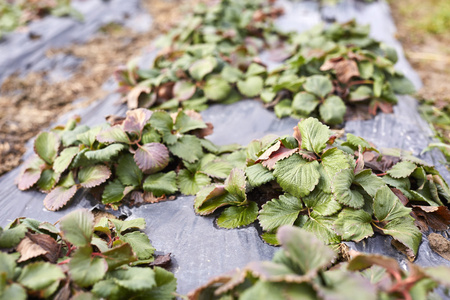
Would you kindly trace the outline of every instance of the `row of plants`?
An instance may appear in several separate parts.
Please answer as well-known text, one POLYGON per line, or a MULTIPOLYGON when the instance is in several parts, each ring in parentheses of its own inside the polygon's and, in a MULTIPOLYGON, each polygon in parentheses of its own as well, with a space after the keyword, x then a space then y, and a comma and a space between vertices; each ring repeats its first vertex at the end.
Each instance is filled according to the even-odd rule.
POLYGON ((125 118, 114 117, 110 122, 91 128, 85 125, 77 125, 77 118, 69 120, 65 126, 55 127, 52 131, 39 133, 34 143, 35 154, 26 162, 17 180, 18 188, 24 190, 34 187, 47 194, 44 200, 44 206, 49 210, 57 210, 66 205, 79 189, 92 188, 93 193, 105 204, 116 208, 126 196, 129 204, 139 204, 158 201, 178 192, 188 195, 194 195, 203 187, 215 182, 223 182, 232 168, 245 163, 240 157, 229 153, 239 148, 239 144, 219 147, 203 137, 213 132, 212 125, 204 122, 199 114, 193 111, 181 111, 171 114, 164 111, 152 111, 142 108, 128 111, 125 118))
POLYGON ((142 218, 125 221, 108 217, 94 218, 93 214, 86 210, 77 210, 63 217, 59 222, 59 229, 53 224, 28 218, 19 218, 0 231, 0 299, 27 299, 31 298, 54 299, 122 299, 126 298, 147 299, 173 299, 176 288, 176 280, 173 274, 157 266, 150 267, 154 259, 154 250, 149 239, 141 230, 145 229, 146 223, 142 218))
POLYGON ((326 125, 313 118, 301 120, 292 135, 254 141, 245 149, 246 168, 234 168, 223 184, 210 185, 198 192, 194 202, 195 211, 200 215, 210 215, 220 208, 225 207, 216 220, 218 226, 224 228, 235 228, 248 225, 257 220, 264 231, 262 238, 270 244, 278 244, 275 235, 278 228, 284 225, 295 225, 313 233, 326 244, 338 244, 345 240, 358 242, 371 236, 376 232, 391 236, 400 243, 409 257, 413 261, 423 236, 417 226, 426 231, 430 227, 436 230, 446 230, 450 224, 450 212, 446 206, 450 198, 450 188, 435 168, 406 152, 396 149, 386 149, 382 153, 366 140, 348 133, 347 140, 343 141, 336 138, 326 125))
POLYGON ((279 231, 277 236, 281 243, 283 249, 276 253, 271 261, 255 262, 249 263, 245 268, 216 277, 206 284, 192 292, 188 295, 190 300, 205 299, 238 299, 242 300, 253 299, 319 299, 323 300, 352 299, 441 299, 442 291, 438 294, 437 287, 450 287, 449 276, 449 268, 442 266, 422 268, 409 262, 407 271, 395 259, 375 254, 364 254, 352 251, 349 260, 344 262, 338 260, 335 252, 324 244, 311 233, 295 227, 283 226, 279 231))
POLYGON ((212 103, 228 104, 246 98, 260 99, 268 107, 273 108, 277 116, 300 118, 311 116, 317 117, 329 125, 339 125, 357 109, 366 110, 368 114, 375 115, 379 109, 386 113, 392 112, 392 106, 397 103, 396 94, 408 94, 414 92, 414 87, 410 81, 394 68, 397 58, 395 49, 369 37, 370 27, 358 25, 353 21, 343 24, 333 24, 326 28, 321 25, 300 34, 292 32, 285 33, 274 27, 274 20, 282 11, 276 8, 272 1, 239 1, 223 0, 208 9, 203 5, 181 25, 161 38, 159 45, 163 48, 150 69, 138 68, 135 62, 130 62, 127 67, 116 71, 116 77, 120 86, 120 91, 127 94, 125 100, 130 108, 142 107, 173 110, 183 107, 199 111, 207 108, 212 103), (256 56, 264 49, 283 62, 272 71, 256 56))
POLYGON ((17 28, 26 25, 33 20, 41 18, 47 15, 52 15, 60 17, 65 16, 71 16, 81 21, 83 18, 82 14, 73 8, 71 7, 70 0, 0 0, 0 39, 5 33, 13 31, 17 28))
MULTIPOLYGON (((154 263, 154 250, 147 236, 141 230, 145 229, 145 222, 142 218, 123 221, 114 218, 96 217, 88 210, 77 210, 60 219, 58 228, 53 224, 28 218, 18 218, 0 232, 0 299, 50 298, 55 299, 121 299, 125 298, 142 299, 172 299, 176 297, 177 282, 173 274, 154 263)), ((335 250, 326 246, 315 235, 300 228, 284 226, 276 233, 283 249, 276 253, 272 261, 252 262, 242 269, 215 278, 188 294, 188 299, 291 299, 348 299, 356 296, 366 299, 441 299, 435 289, 440 286, 450 287, 448 279, 450 270, 445 266, 422 268, 410 263, 406 272, 393 258, 350 251, 345 258, 339 258, 335 250)))

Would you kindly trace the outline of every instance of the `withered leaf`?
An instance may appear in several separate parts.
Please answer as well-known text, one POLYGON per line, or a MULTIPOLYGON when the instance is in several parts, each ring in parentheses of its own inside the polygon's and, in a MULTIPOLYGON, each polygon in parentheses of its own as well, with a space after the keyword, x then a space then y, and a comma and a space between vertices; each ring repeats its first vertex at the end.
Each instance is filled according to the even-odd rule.
POLYGON ((445 259, 450 261, 450 242, 441 235, 436 233, 431 233, 428 237, 429 244, 430 248, 438 254, 445 259))
POLYGON ((415 218, 423 222, 428 226, 435 230, 442 231, 447 230, 450 224, 450 213, 449 209, 445 206, 426 206, 412 205, 413 213, 415 218))
POLYGON ((295 153, 296 153, 300 150, 297 148, 293 149, 289 149, 285 147, 281 147, 281 148, 273 153, 272 154, 269 159, 266 160, 262 162, 262 165, 266 167, 270 170, 272 170, 277 162, 284 159, 289 157, 295 153))
POLYGON ((171 253, 167 253, 169 254, 161 255, 156 256, 156 257, 154 261, 150 263, 150 266, 156 267, 154 266, 160 267, 164 267, 168 266, 171 262, 171 253))
POLYGON ((136 86, 131 89, 131 91, 126 95, 126 100, 128 108, 133 109, 138 108, 139 106, 139 97, 143 94, 148 94, 152 91, 150 87, 142 86, 136 86))
POLYGON ((392 166, 399 162, 400 158, 393 156, 384 155, 380 161, 378 161, 379 154, 374 152, 365 152, 364 155, 365 167, 367 167, 373 170, 374 172, 383 173, 392 168, 392 166))
POLYGON ((345 84, 349 82, 352 77, 359 77, 360 75, 358 67, 355 61, 346 59, 339 58, 335 58, 325 62, 320 68, 322 71, 326 71, 332 69, 336 70, 336 75, 339 81, 345 84))
POLYGON ((59 255, 59 247, 57 242, 53 238, 48 235, 44 234, 32 234, 28 232, 25 238, 21 241, 17 247, 17 251, 21 253, 21 256, 18 262, 22 262, 34 257, 43 256, 51 263, 56 263, 59 255))

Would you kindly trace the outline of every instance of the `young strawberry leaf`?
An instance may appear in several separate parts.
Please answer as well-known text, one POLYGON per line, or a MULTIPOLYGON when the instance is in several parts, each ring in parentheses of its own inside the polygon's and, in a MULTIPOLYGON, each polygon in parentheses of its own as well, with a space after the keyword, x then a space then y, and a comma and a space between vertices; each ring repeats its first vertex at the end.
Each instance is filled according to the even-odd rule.
POLYGON ((414 163, 407 161, 403 161, 396 164, 389 170, 387 172, 391 177, 396 178, 404 178, 410 176, 414 171, 417 167, 414 163))
POLYGON ((385 182, 379 177, 374 174, 373 174, 371 170, 364 170, 355 175, 354 182, 354 183, 360 185, 371 197, 375 197, 376 192, 382 187, 385 186, 385 182))
POLYGON ((89 246, 85 246, 83 247, 79 247, 71 258, 69 264, 69 272, 72 279, 75 283, 81 287, 85 287, 90 286, 102 279, 105 275, 108 269, 108 264, 104 258, 96 257, 92 257, 92 248, 89 246))
POLYGON ((116 174, 119 179, 121 183, 127 186, 140 186, 142 182, 143 176, 142 170, 138 167, 131 154, 125 154, 119 158, 117 167, 116 168, 116 174))
POLYGON ((204 188, 199 191, 196 196, 194 200, 194 204, 195 212, 200 215, 207 215, 213 213, 217 209, 223 206, 233 203, 240 204, 242 201, 237 200, 229 195, 224 186, 211 185, 204 188))
POLYGON ((144 173, 148 174, 152 174, 160 171, 167 167, 169 160, 169 152, 166 146, 160 143, 150 143, 142 146, 137 149, 134 155, 134 159, 137 165, 144 173))
POLYGON ((122 236, 121 237, 121 241, 122 240, 130 245, 137 256, 140 260, 145 260, 151 258, 155 250, 152 246, 149 239, 146 234, 136 231, 132 231, 134 232, 127 233, 122 236))
POLYGON ((207 186, 212 182, 208 175, 203 174, 198 172, 192 173, 188 169, 183 169, 178 173, 177 180, 177 184, 182 194, 189 195, 195 195, 202 188, 207 186))
POLYGON ((261 164, 256 164, 254 165, 246 168, 245 171, 246 177, 249 184, 253 187, 257 187, 276 179, 275 178, 274 175, 266 168, 261 164))
POLYGON ((404 207, 400 201, 390 189, 389 187, 385 186, 377 190, 374 200, 373 206, 374 214, 376 218, 379 222, 387 221, 391 221, 400 218, 409 216, 411 209, 404 207))
POLYGON ((326 146, 326 144, 331 136, 330 130, 327 126, 320 123, 317 119, 313 118, 309 118, 301 121, 298 125, 299 130, 302 138, 301 148, 306 150, 311 151, 317 154, 321 153, 326 146))
POLYGON ((340 212, 334 226, 335 231, 342 236, 343 240, 352 240, 356 242, 359 242, 364 239, 373 235, 374 233, 371 225, 372 217, 371 215, 363 210, 358 210, 347 208, 340 212))
POLYGON ((317 75, 313 75, 315 76, 308 77, 303 87, 306 91, 316 95, 322 98, 323 98, 327 95, 332 92, 333 88, 332 82, 325 76, 317 75))
POLYGON ((55 160, 53 166, 53 170, 58 173, 63 173, 70 165, 75 156, 79 153, 80 149, 77 147, 71 147, 64 149, 55 160))
MULTIPOLYGON (((109 128, 102 130, 96 137, 97 140, 102 143, 121 143, 130 144, 130 140, 126 133, 124 131, 119 125, 116 125, 109 128)), ((127 118, 124 123, 127 122, 127 118)), ((128 121, 127 125, 130 122, 128 121)))
POLYGON ((329 194, 317 188, 307 196, 302 198, 303 202, 304 202, 305 206, 312 210, 316 213, 322 216, 329 216, 333 215, 341 210, 342 208, 341 204, 334 199, 332 194, 329 194))
MULTIPOLYGON (((104 148, 97 150, 82 152, 78 153, 80 154, 84 153, 83 154, 88 161, 88 163, 97 163, 109 161, 116 157, 122 151, 127 148, 126 145, 122 144, 111 144, 104 148)), ((77 155, 74 159, 74 163, 76 161, 77 157, 77 155)), ((82 164, 78 165, 76 166, 82 166, 82 164)))
POLYGON ((284 225, 293 225, 298 217, 300 212, 303 208, 303 204, 299 198, 287 194, 282 195, 277 199, 273 199, 262 206, 262 208, 259 213, 258 219, 261 226, 265 231, 272 231, 284 225))
POLYGON ((354 172, 350 169, 345 169, 337 173, 336 173, 332 180, 332 192, 336 200, 341 204, 355 208, 362 208, 364 204, 364 199, 362 195, 357 191, 350 188, 355 177, 354 172))
POLYGON ((226 229, 237 228, 249 225, 255 221, 258 215, 258 207, 256 202, 250 201, 248 205, 242 206, 231 206, 226 208, 222 213, 217 220, 217 225, 222 228, 228 228, 226 229))
POLYGON ((240 93, 245 96, 251 98, 255 97, 261 93, 263 88, 263 84, 264 84, 262 77, 258 76, 250 76, 252 77, 248 77, 244 80, 241 80, 237 82, 237 86, 240 93))
POLYGON ((189 71, 190 75, 196 80, 201 81, 204 77, 212 72, 217 65, 217 61, 214 57, 210 56, 197 61, 193 64, 190 66, 189 71))
POLYGON ((277 181, 284 190, 296 197, 302 197, 308 195, 315 187, 319 183, 320 174, 318 171, 318 162, 314 161, 310 162, 302 158, 297 153, 288 158, 277 162, 273 175, 276 177, 277 181))
POLYGON ((292 106, 293 110, 302 114, 308 115, 312 113, 320 103, 318 99, 317 99, 315 95, 305 92, 300 92, 295 95, 293 99, 292 106))
POLYGON ((144 180, 143 187, 144 191, 151 192, 155 197, 159 197, 165 195, 169 195, 174 193, 178 191, 176 175, 175 171, 171 171, 167 173, 159 173, 150 175, 144 180))
POLYGON ((225 80, 219 77, 209 77, 206 82, 204 89, 205 96, 209 99, 214 101, 218 101, 226 99, 228 95, 229 95, 231 91, 231 87, 229 83, 225 80))
POLYGON ((99 185, 103 183, 111 176, 111 172, 109 168, 107 166, 103 165, 97 165, 93 166, 90 166, 82 168, 80 170, 78 174, 78 178, 81 186, 87 188, 91 188, 99 185))
POLYGON ((312 212, 309 219, 305 223, 302 228, 314 234, 317 238, 321 240, 326 244, 335 244, 341 242, 341 238, 333 229, 333 223, 337 220, 336 216, 328 217, 324 217, 314 212, 312 212))
POLYGON ((207 128, 207 125, 200 119, 196 119, 192 118, 183 111, 180 111, 177 115, 174 126, 174 129, 180 133, 186 133, 193 130, 207 128))
POLYGON ((329 96, 323 103, 320 107, 319 110, 321 118, 324 122, 324 123, 332 125, 337 125, 343 123, 346 110, 346 105, 340 97, 336 96, 329 96))
POLYGON ((93 223, 94 217, 92 213, 85 210, 78 210, 64 217, 60 221, 60 225, 62 237, 65 240, 79 247, 87 246, 91 243, 93 228, 94 228, 93 223))
POLYGON ((102 203, 107 204, 120 202, 124 197, 134 189, 134 187, 125 186, 120 182, 121 181, 117 179, 113 181, 111 181, 106 185, 102 195, 102 203))
POLYGON ((230 174, 226 180, 224 186, 225 190, 229 192, 230 194, 235 196, 240 200, 243 202, 247 200, 247 196, 245 192, 246 184, 246 180, 244 170, 234 168, 230 173, 230 174))
POLYGON ((51 166, 55 160, 57 156, 60 143, 60 141, 57 135, 51 132, 41 132, 36 138, 34 144, 34 148, 37 155, 47 163, 51 166))
POLYGON ((168 146, 170 151, 171 152, 178 157, 191 163, 198 161, 203 155, 203 150, 200 142, 198 138, 194 136, 190 135, 184 135, 179 139, 177 143, 168 146))
POLYGON ((42 173, 39 179, 36 183, 37 187, 42 191, 48 192, 49 191, 54 187, 59 180, 61 174, 56 172, 51 169, 47 169, 42 172, 42 173))

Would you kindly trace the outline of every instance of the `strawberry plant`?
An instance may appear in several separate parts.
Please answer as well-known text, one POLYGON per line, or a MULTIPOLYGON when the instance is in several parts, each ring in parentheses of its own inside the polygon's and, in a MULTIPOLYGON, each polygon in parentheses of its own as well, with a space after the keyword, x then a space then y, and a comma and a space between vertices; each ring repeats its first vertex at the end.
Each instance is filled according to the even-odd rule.
POLYGON ((348 262, 336 262, 337 258, 335 252, 326 246, 312 234, 299 228, 284 226, 278 232, 277 236, 281 243, 283 249, 276 253, 271 261, 253 262, 248 264, 245 268, 213 278, 209 282, 188 294, 189 300, 204 299, 315 299, 327 300, 336 299, 441 299, 435 290, 438 286, 449 287, 450 268, 442 266, 425 268, 409 263, 407 271, 397 263, 395 259, 379 255, 367 254, 362 254, 355 251, 350 252, 351 256, 348 262))
POLYGON ((149 268, 149 264, 154 260, 153 254, 155 249, 151 245, 148 237, 140 231, 147 226, 142 218, 125 221, 103 217, 94 223, 94 214, 85 210, 78 210, 67 215, 59 221, 59 229, 53 224, 26 218, 18 218, 0 232, 0 272, 1 276, 0 295, 5 299, 49 298, 62 299, 73 299, 100 298, 115 299, 127 297, 142 297, 148 299, 173 299, 176 288, 176 280, 173 274, 159 267, 149 268))
POLYGON ((66 126, 59 126, 49 132, 40 133, 34 143, 35 154, 25 164, 17 181, 19 189, 26 190, 34 186, 43 192, 48 193, 44 200, 44 206, 50 210, 57 210, 66 205, 80 188, 95 188, 95 194, 100 196, 102 203, 116 207, 125 198, 133 203, 156 202, 179 191, 188 195, 194 194, 202 187, 216 181, 223 181, 235 163, 223 155, 237 147, 218 147, 202 137, 212 133, 212 126, 203 122, 199 114, 191 111, 180 111, 171 115, 163 111, 151 111, 144 109, 128 110, 126 118, 113 118, 112 125, 108 123, 91 128, 84 125, 78 126, 76 120, 70 120, 66 126))
POLYGON ((413 84, 393 67, 397 60, 396 50, 369 37, 370 27, 357 25, 354 21, 343 24, 334 24, 325 29, 319 26, 303 33, 282 33, 273 26, 273 21, 280 13, 270 1, 244 2, 223 0, 207 10, 203 5, 193 16, 162 39, 163 52, 156 58, 152 68, 148 70, 137 68, 134 62, 116 72, 121 92, 126 93, 125 100, 130 108, 143 107, 172 110, 181 107, 198 110, 206 109, 209 104, 219 102, 228 104, 246 98, 261 99, 268 107, 273 108, 279 118, 290 116, 297 118, 313 116, 330 125, 338 125, 362 108, 366 109, 366 118, 376 114, 379 108, 386 113, 392 112, 392 105, 397 103, 396 94, 406 94, 414 92, 413 84), (256 57, 264 49, 277 49, 282 60, 288 58, 277 68, 269 73, 265 65, 256 57))
POLYGON ((296 225, 316 234, 325 244, 336 244, 342 241, 360 241, 371 236, 376 232, 391 236, 408 250, 411 260, 417 252, 422 236, 415 223, 424 230, 430 227, 439 230, 446 230, 450 222, 450 212, 445 205, 450 199, 450 189, 442 177, 432 166, 404 151, 393 149, 385 151, 383 155, 364 139, 347 133, 347 141, 338 140, 327 127, 313 117, 300 121, 292 136, 281 137, 271 141, 267 139, 251 142, 246 151, 246 167, 233 169, 223 184, 216 184, 205 187, 197 193, 194 206, 196 212, 200 215, 208 215, 220 208, 226 206, 217 219, 217 226, 225 228, 234 228, 249 225, 258 219, 259 223, 264 231, 263 238, 267 243, 276 244, 275 233, 281 225, 296 225), (439 222, 430 221, 436 217, 439 222))
POLYGON ((379 108, 386 113, 392 113, 392 106, 398 102, 395 94, 408 94, 414 92, 414 86, 404 75, 394 69, 394 65, 397 61, 397 53, 394 49, 369 37, 370 27, 357 25, 355 20, 344 24, 334 24, 327 28, 317 27, 298 35, 292 35, 292 43, 297 44, 297 49, 289 59, 276 70, 269 74, 262 99, 273 106, 278 117, 292 116, 298 118, 312 116, 319 117, 324 122, 331 125, 336 125, 342 123, 347 112, 347 107, 356 107, 365 104, 370 114, 375 115, 379 108))

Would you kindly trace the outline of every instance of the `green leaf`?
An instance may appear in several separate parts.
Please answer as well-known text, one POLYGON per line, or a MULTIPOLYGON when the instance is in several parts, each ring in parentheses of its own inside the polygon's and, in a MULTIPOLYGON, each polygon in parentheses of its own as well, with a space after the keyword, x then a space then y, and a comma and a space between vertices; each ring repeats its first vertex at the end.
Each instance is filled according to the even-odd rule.
POLYGON ((108 269, 108 264, 104 258, 96 257, 92 257, 92 249, 90 245, 89 246, 79 247, 75 252, 71 258, 69 262, 69 271, 71 278, 75 283, 81 287, 87 287, 92 285, 103 278, 106 273, 108 269))
POLYGON ((145 180, 143 184, 143 188, 144 190, 152 193, 155 197, 159 197, 163 195, 170 195, 175 193, 178 191, 176 175, 175 171, 171 171, 167 173, 160 173, 149 175, 145 180))
POLYGON ((145 144, 137 149, 134 155, 134 159, 138 167, 145 173, 152 174, 160 171, 164 169, 168 165, 169 161, 169 151, 166 146, 160 143, 148 143, 150 144, 145 144))
POLYGON ((231 91, 231 87, 229 83, 225 80, 219 77, 210 77, 206 82, 204 89, 205 96, 209 99, 216 101, 224 100, 230 93, 231 91))
POLYGON ((282 195, 277 199, 273 199, 265 203, 259 213, 258 219, 261 226, 265 231, 272 231, 283 225, 293 225, 303 207, 301 200, 296 197, 286 194, 284 195, 282 195))
POLYGON ((67 147, 73 145, 79 144, 79 142, 78 137, 77 139, 78 134, 83 133, 89 130, 89 127, 85 125, 80 125, 82 126, 78 126, 72 130, 68 131, 64 131, 61 135, 61 140, 64 147, 67 147))
POLYGON ((130 187, 126 187, 117 179, 115 180, 110 182, 106 185, 102 195, 102 202, 105 204, 120 202, 130 191, 130 187))
POLYGON ((54 189, 45 197, 43 202, 46 209, 51 210, 49 211, 54 211, 58 210, 68 203, 71 198, 76 194, 77 190, 77 187, 78 186, 74 185, 70 187, 58 186, 54 189))
POLYGON ((60 143, 60 141, 57 135, 51 132, 41 132, 36 138, 34 142, 34 149, 36 153, 41 158, 48 164, 52 165, 55 160, 57 156, 58 150, 60 143))
POLYGON ((222 228, 226 228, 229 229, 233 228, 237 228, 248 225, 255 221, 258 215, 258 206, 255 202, 251 201, 245 206, 232 206, 225 209, 217 220, 217 225, 222 228))
POLYGON ((116 168, 116 175, 120 181, 123 185, 132 186, 140 186, 142 182, 143 176, 143 172, 139 168, 134 160, 133 156, 130 154, 125 154, 119 158, 117 167, 116 168))
POLYGON ((328 97, 323 103, 320 107, 319 110, 321 118, 326 124, 335 125, 341 124, 344 120, 344 118, 346 111, 346 105, 340 97, 332 95, 328 97))
POLYGON ((220 74, 222 78, 229 82, 230 83, 235 83, 243 77, 243 73, 237 68, 226 65, 222 70, 220 74))
POLYGON ((116 284, 116 283, 113 279, 109 279, 107 280, 103 280, 98 282, 94 285, 92 289, 92 293, 96 296, 102 299, 112 299, 116 300, 123 299, 129 296, 129 291, 126 289, 116 284))
POLYGON ((4 274, 5 278, 10 280, 14 278, 15 273, 16 263, 16 257, 15 259, 13 255, 8 254, 4 252, 0 252, 0 274, 4 274))
POLYGON ((150 121, 149 121, 152 127, 162 134, 164 142, 168 144, 172 144, 176 142, 178 138, 174 135, 172 135, 173 125, 174 127, 174 122, 170 115, 167 112, 163 111, 157 111, 152 114, 150 121))
POLYGON ((332 182, 332 192, 336 200, 342 204, 348 206, 355 208, 362 208, 364 205, 364 199, 362 195, 357 191, 350 188, 355 177, 352 169, 344 169, 339 172, 333 177, 332 182))
POLYGON ((102 130, 96 137, 97 140, 102 143, 121 143, 130 144, 130 140, 127 135, 124 131, 120 126, 117 125, 112 127, 102 130))
POLYGON ((134 291, 144 291, 152 288, 156 286, 155 273, 152 269, 148 268, 142 268, 135 267, 122 270, 116 270, 111 272, 110 276, 116 284, 127 289, 134 291))
POLYGON ((356 294, 362 299, 373 300, 377 300, 378 298, 376 286, 371 284, 369 280, 357 274, 337 269, 338 270, 331 270, 324 273, 323 278, 327 285, 321 285, 320 289, 318 293, 323 299, 345 300, 354 298, 356 294))
POLYGON ((403 161, 396 164, 389 170, 387 172, 391 177, 396 178, 405 178, 411 175, 417 167, 414 163, 407 161, 403 161))
POLYGON ((316 108, 320 102, 317 99, 315 95, 305 92, 300 92, 295 95, 292 104, 292 109, 297 112, 299 112, 306 115, 310 115, 316 108))
POLYGON ((58 173, 62 173, 68 168, 71 163, 73 159, 79 152, 79 147, 70 147, 65 149, 64 149, 60 154, 55 160, 53 166, 53 170, 58 173))
POLYGON ((324 76, 318 75, 314 75, 307 78, 305 83, 304 83, 303 87, 306 91, 316 95, 322 98, 323 98, 327 95, 332 92, 333 88, 333 86, 331 80, 324 76))
POLYGON ((391 84, 393 91, 397 94, 412 94, 416 92, 414 85, 409 79, 404 76, 396 76, 389 79, 389 83, 391 84))
POLYGON ((149 291, 146 291, 146 298, 154 300, 168 300, 173 299, 177 286, 177 281, 173 273, 170 272, 159 267, 154 268, 156 283, 157 287, 149 291))
POLYGON ((85 151, 84 155, 89 161, 94 162, 105 162, 110 161, 115 157, 123 150, 127 148, 126 145, 122 144, 112 144, 100 150, 89 151, 85 151))
POLYGON ((210 184, 212 180, 206 175, 198 172, 192 173, 186 169, 182 169, 178 174, 177 183, 182 194, 189 195, 194 195, 202 188, 210 184))
POLYGON ((61 174, 56 172, 51 169, 47 169, 42 172, 42 173, 39 179, 36 183, 37 187, 42 191, 50 191, 55 185, 58 181, 60 177, 61 174))
POLYGON ((316 213, 322 216, 330 216, 341 210, 342 206, 335 200, 331 194, 326 193, 321 190, 317 188, 307 196, 302 199, 306 206, 311 209, 316 213))
POLYGON ((284 99, 275 105, 274 109, 275 115, 279 118, 289 117, 292 113, 292 101, 288 99, 284 99))
POLYGON ((192 163, 200 159, 203 155, 203 150, 200 141, 197 137, 190 135, 185 135, 180 138, 177 143, 173 144, 174 145, 169 145, 169 149, 174 155, 179 157, 182 159, 192 163))
POLYGON ((349 241, 350 240, 358 242, 374 234, 371 224, 372 216, 363 210, 358 208, 358 210, 346 208, 340 212, 336 221, 334 224, 334 228, 337 233, 341 235, 343 240, 349 241))
POLYGON ((379 177, 374 174, 373 174, 371 170, 364 170, 355 175, 354 181, 355 183, 360 185, 371 197, 375 197, 375 195, 378 189, 386 185, 382 178, 379 177))
POLYGON ((446 287, 450 286, 450 271, 448 267, 441 265, 442 266, 427 267, 424 271, 429 277, 443 285, 448 286, 446 287))
POLYGON ((358 150, 359 146, 361 146, 363 152, 367 150, 374 150, 377 152, 378 152, 376 149, 371 146, 369 142, 362 138, 349 133, 346 135, 347 139, 346 142, 342 143, 342 146, 347 146, 353 149, 354 150, 358 150))
POLYGON ((262 78, 259 76, 250 76, 252 77, 248 77, 244 80, 241 80, 237 82, 237 86, 240 93, 245 96, 248 97, 252 98, 258 96, 262 91, 264 83, 262 78))
POLYGON ((132 247, 128 244, 123 244, 121 245, 113 248, 103 252, 102 254, 103 254, 108 266, 108 271, 110 271, 118 267, 123 265, 127 265, 132 262, 136 261, 137 259, 134 254, 132 247))
POLYGON ((199 171, 211 177, 220 178, 225 178, 230 174, 232 167, 231 163, 230 163, 226 161, 217 160, 213 160, 203 165, 203 162, 202 164, 199 171))
POLYGON ((267 71, 266 67, 263 66, 257 63, 251 63, 248 68, 245 74, 246 77, 254 76, 258 75, 262 75, 266 73, 267 71))
POLYGON ((377 190, 374 200, 373 208, 376 219, 380 222, 393 220, 404 217, 409 216, 411 209, 404 206, 397 197, 390 189, 389 187, 385 186, 377 190))
POLYGON ((181 80, 176 82, 173 88, 173 91, 174 97, 182 101, 183 101, 190 99, 195 93, 196 89, 196 85, 188 81, 184 80, 181 80))
POLYGON ((40 290, 44 289, 48 287, 54 283, 65 278, 65 276, 62 270, 59 266, 50 263, 44 262, 37 262, 26 265, 23 269, 17 281, 24 286, 32 290, 40 290))
POLYGON ((83 144, 91 148, 93 148, 92 147, 96 141, 96 137, 98 133, 102 130, 102 127, 101 126, 97 126, 93 128, 92 128, 87 131, 77 134, 77 140, 78 140, 83 144))
POLYGON ((257 187, 269 182, 273 180, 275 180, 275 178, 271 171, 270 171, 261 164, 256 164, 254 165, 246 168, 245 171, 246 177, 249 184, 253 187, 257 187))
POLYGON ((408 216, 404 217, 399 217, 394 219, 384 226, 383 231, 384 234, 391 235, 392 237, 411 249, 413 250, 414 254, 417 254, 418 249, 420 243, 422 239, 422 235, 418 228, 414 224, 414 219, 408 216))
POLYGON ((7 229, 2 232, 0 230, 0 248, 9 249, 7 248, 12 248, 18 245, 20 242, 25 236, 25 233, 29 230, 23 225, 17 225, 17 226, 7 229))
POLYGON ((114 225, 116 231, 120 234, 125 231, 129 229, 141 229, 141 230, 145 229, 146 225, 145 219, 143 218, 135 218, 137 219, 133 219, 122 221, 118 219, 110 219, 110 220, 114 225))
POLYGON ((196 119, 192 117, 187 115, 184 111, 180 111, 177 116, 175 121, 174 128, 176 130, 180 133, 185 133, 193 130, 207 128, 207 125, 200 119, 196 119))
POLYGON ((286 254, 292 261, 296 263, 305 274, 310 272, 314 273, 330 264, 336 257, 332 250, 324 245, 322 241, 313 234, 299 228, 287 226, 279 228, 277 235, 277 238, 286 254))
POLYGON ((310 217, 303 226, 303 230, 304 229, 314 234, 317 238, 321 240, 326 244, 334 244, 342 242, 340 238, 333 229, 333 224, 337 217, 324 217, 312 212, 310 215, 310 217))
POLYGON ((230 173, 225 182, 225 190, 239 199, 243 201, 247 199, 245 188, 246 188, 246 180, 245 175, 243 170, 235 168, 230 173))
POLYGON ((301 148, 319 154, 326 146, 326 144, 331 136, 331 133, 328 127, 324 125, 314 118, 309 118, 301 121, 298 125, 302 139, 301 148))
POLYGON ((60 226, 62 237, 67 241, 78 247, 88 246, 90 244, 92 237, 94 225, 93 223, 94 217, 92 213, 83 209, 72 212, 60 219, 60 226))
POLYGON ((0 295, 0 299, 3 300, 8 300, 12 299, 17 300, 23 300, 28 299, 26 290, 21 285, 16 283, 12 283, 12 284, 6 286, 5 288, 0 295))
POLYGON ((190 66, 189 71, 190 74, 195 80, 200 81, 208 74, 212 72, 217 65, 217 61, 218 60, 213 57, 209 56, 202 59, 198 60, 193 64, 190 66))
POLYGON ((198 192, 194 201, 194 207, 197 214, 203 215, 207 215, 212 213, 218 208, 226 205, 232 203, 239 204, 243 201, 234 197, 231 197, 229 193, 225 190, 224 186, 211 185, 206 187, 202 189, 198 192))
POLYGON ((91 188, 99 185, 103 183, 111 176, 111 172, 107 166, 103 165, 96 165, 94 166, 90 166, 82 168, 80 170, 78 174, 78 178, 82 187, 89 188, 91 188))
POLYGON ((309 194, 319 182, 320 174, 318 170, 318 162, 314 161, 310 162, 302 158, 297 153, 287 158, 277 162, 273 173, 281 187, 287 192, 297 197, 303 197, 309 194))
POLYGON ((126 233, 125 235, 121 236, 121 240, 122 240, 130 245, 136 254, 139 259, 143 260, 151 258, 155 250, 152 246, 148 237, 146 234, 138 231, 133 231, 135 232, 126 233))
POLYGON ((373 95, 372 90, 371 88, 367 86, 361 85, 354 91, 350 92, 349 100, 352 101, 356 102, 357 101, 361 101, 366 100, 372 98, 373 95))

